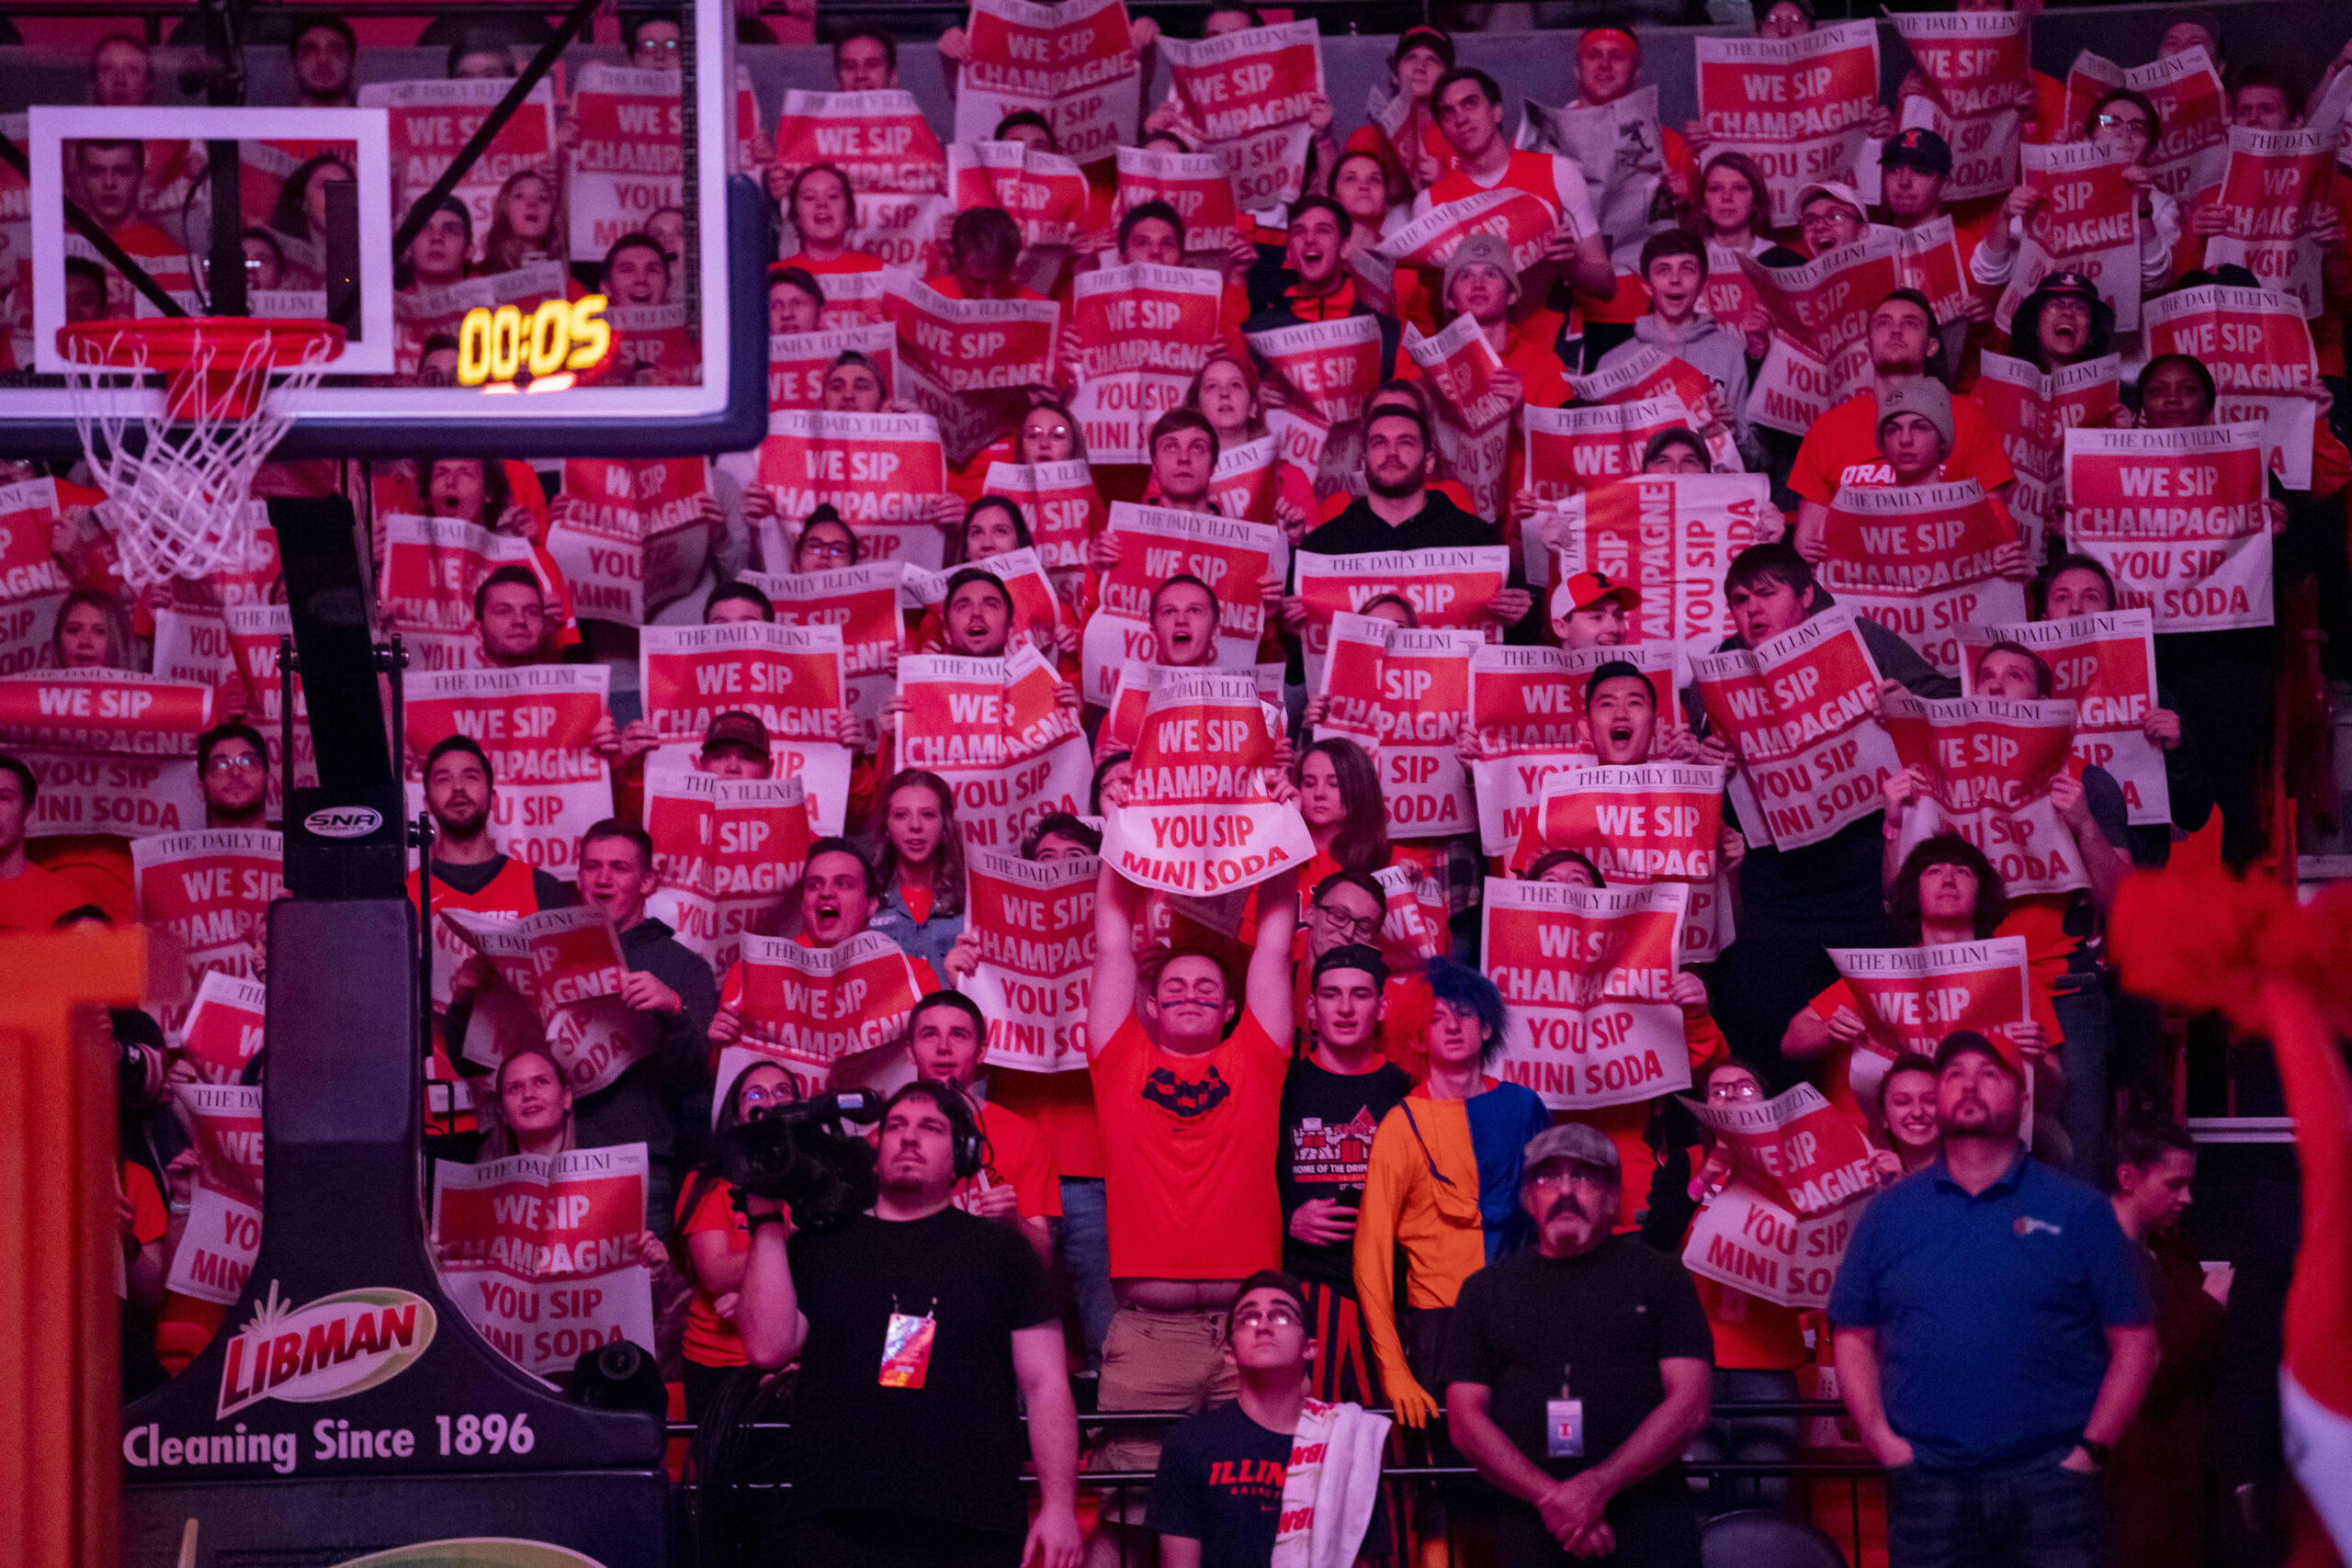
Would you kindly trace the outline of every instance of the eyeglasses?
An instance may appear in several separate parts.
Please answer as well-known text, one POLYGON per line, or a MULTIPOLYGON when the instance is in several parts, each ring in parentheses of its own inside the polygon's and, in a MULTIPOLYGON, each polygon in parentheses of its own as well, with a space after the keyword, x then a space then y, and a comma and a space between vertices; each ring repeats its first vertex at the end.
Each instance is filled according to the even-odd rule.
POLYGON ((2152 129, 2148 121, 2140 117, 2109 113, 2097 115, 2092 121, 2095 127, 2100 129, 2112 129, 2120 128, 2132 130, 2143 134, 2148 134, 2152 129))
POLYGON ((802 541, 797 547, 798 553, 812 558, 823 559, 845 558, 850 555, 852 547, 848 541, 822 539, 802 541))
POLYGON ((1741 1079, 1709 1086, 1708 1096, 1710 1100, 1735 1099, 1750 1100, 1760 1098, 1760 1087, 1752 1080, 1741 1079))
POLYGON ((1369 937, 1377 933, 1384 923, 1384 916, 1352 917, 1329 906, 1317 904, 1312 907, 1342 938, 1369 937))
POLYGON ((1286 1304, 1262 1308, 1253 1307, 1236 1312, 1232 1320, 1235 1327, 1253 1327, 1282 1328, 1300 1326, 1304 1320, 1295 1310, 1286 1304))
POLYGON ((1565 1168, 1538 1173, 1528 1178, 1527 1185, 1533 1190, 1545 1191, 1566 1185, 1579 1184, 1597 1189, 1604 1189, 1613 1185, 1607 1172, 1590 1167, 1570 1166, 1565 1168))
POLYGON ((787 1086, 780 1085, 773 1089, 753 1086, 745 1089, 741 1095, 741 1103, 746 1106, 791 1103, 797 1098, 787 1086))
POLYGON ((208 771, 216 773, 244 773, 260 772, 266 764, 262 759, 247 754, 216 755, 207 764, 208 771))

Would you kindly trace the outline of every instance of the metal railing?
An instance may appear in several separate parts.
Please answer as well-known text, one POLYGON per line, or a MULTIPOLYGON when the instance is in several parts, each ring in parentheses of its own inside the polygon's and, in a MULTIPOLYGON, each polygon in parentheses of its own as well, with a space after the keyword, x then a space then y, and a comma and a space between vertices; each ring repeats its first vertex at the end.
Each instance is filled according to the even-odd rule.
MULTIPOLYGON (((1381 1472, 1391 1519, 1402 1540, 1442 1535, 1452 1561, 1460 1562, 1459 1548, 1488 1540, 1496 1495, 1468 1463, 1395 1460, 1401 1434, 1411 1447, 1435 1455, 1444 1416, 1441 1410, 1432 1427, 1409 1435, 1401 1427, 1391 1438, 1392 1460, 1381 1472), (1441 1521, 1437 1530, 1424 1531, 1420 1524, 1433 1516, 1441 1521)), ((1864 1503, 1865 1491, 1883 1483, 1883 1467, 1867 1458, 1806 1457, 1782 1462, 1684 1459, 1680 1469, 1694 1483, 1705 1483, 1699 1503, 1703 1515, 1721 1513, 1754 1503, 1711 1506, 1718 1489, 1736 1483, 1780 1483, 1786 1490, 1786 1512, 1821 1526, 1824 1499, 1810 1494, 1810 1483, 1842 1484, 1845 1528, 1840 1546, 1853 1568, 1883 1561, 1883 1547, 1869 1537, 1864 1503)), ((1077 1480, 1081 1500, 1095 1499, 1099 1519, 1140 1518, 1138 1493, 1148 1495, 1154 1472, 1081 1469, 1077 1480)), ((1711 1408, 1711 1419, 1843 1416, 1845 1407, 1838 1401, 1718 1401, 1711 1408)), ((1116 1427, 1162 1429, 1183 1418, 1184 1412, 1081 1412, 1077 1421, 1090 1450, 1116 1427)), ((786 1495, 788 1482, 739 1483, 738 1491, 786 1495)), ((690 1420, 667 1423, 670 1437, 692 1441, 700 1428, 690 1420)), ((750 1430, 781 1435, 792 1427, 786 1420, 749 1423, 750 1430)), ((699 1501, 700 1482, 689 1472, 682 1488, 692 1504, 699 1501)), ((1126 1562, 1134 1543, 1124 1531, 1119 1541, 1120 1562, 1126 1562)), ((1034 1493, 1036 1478, 1024 1471, 1023 1485, 1034 1493)))

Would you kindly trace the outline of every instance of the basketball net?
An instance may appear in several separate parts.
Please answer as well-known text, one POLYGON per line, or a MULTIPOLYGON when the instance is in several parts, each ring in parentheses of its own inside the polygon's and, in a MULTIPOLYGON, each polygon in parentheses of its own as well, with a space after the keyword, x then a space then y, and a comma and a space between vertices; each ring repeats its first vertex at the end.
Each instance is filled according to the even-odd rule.
POLYGON ((342 347, 342 331, 321 323, 228 318, 165 318, 77 324, 59 333, 77 433, 96 482, 107 497, 95 511, 116 542, 123 581, 132 589, 265 566, 268 552, 247 516, 247 505, 257 471, 293 425, 296 408, 342 347), (151 373, 167 378, 160 407, 143 389, 151 373))

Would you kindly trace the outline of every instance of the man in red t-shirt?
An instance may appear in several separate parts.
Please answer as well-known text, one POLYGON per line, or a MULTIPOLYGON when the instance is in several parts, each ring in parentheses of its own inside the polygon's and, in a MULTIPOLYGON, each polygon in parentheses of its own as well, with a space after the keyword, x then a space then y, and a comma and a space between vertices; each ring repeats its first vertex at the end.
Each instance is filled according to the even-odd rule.
MULTIPOLYGON (((1804 435, 1788 483, 1801 499, 1793 542, 1809 559, 1819 560, 1829 503, 1846 485, 1882 486, 1894 484, 1894 471, 1878 448, 1879 399, 1896 384, 1923 378, 1935 328, 1931 305, 1917 289, 1899 288, 1887 295, 1873 310, 1867 331, 1874 374, 1873 386, 1830 409, 1804 435)), ((1987 496, 2004 504, 2015 474, 1995 431, 1974 399, 1951 396, 1952 440, 1937 478, 1946 481, 1975 478, 1987 496)))
POLYGON ((978 1176, 958 1181, 951 1202, 969 1213, 1015 1225, 1049 1269, 1052 1262, 1052 1222, 1062 1215, 1058 1175, 1042 1134, 1033 1122, 976 1095, 987 1031, 985 1018, 971 998, 943 989, 925 996, 910 1015, 908 1038, 917 1078, 954 1086, 970 1101, 983 1135, 982 1168, 978 1176))
MULTIPOLYGON (((1208 953, 1177 948, 1145 983, 1133 943, 1146 893, 1106 863, 1101 873, 1096 907, 1096 957, 1087 1023, 1090 1068, 1102 1135, 1113 1286, 1119 1304, 1102 1350, 1100 1409, 1195 1411, 1233 1398, 1237 1374, 1224 1349, 1226 1318, 1243 1279, 1280 1259, 1282 1213, 1275 1176, 1280 1110, 1293 1027, 1290 959, 1297 904, 1295 872, 1286 870, 1259 884, 1259 915, 1240 1006, 1222 964, 1208 953)), ((1157 1438, 1115 1438, 1096 1461, 1113 1470, 1151 1469, 1157 1461, 1157 1438)), ((1140 1524, 1139 1507, 1117 1522, 1140 1524)))
POLYGON ((61 916, 92 902, 90 895, 76 883, 31 863, 26 852, 27 831, 39 787, 30 767, 14 756, 0 753, 0 931, 47 931, 61 916))

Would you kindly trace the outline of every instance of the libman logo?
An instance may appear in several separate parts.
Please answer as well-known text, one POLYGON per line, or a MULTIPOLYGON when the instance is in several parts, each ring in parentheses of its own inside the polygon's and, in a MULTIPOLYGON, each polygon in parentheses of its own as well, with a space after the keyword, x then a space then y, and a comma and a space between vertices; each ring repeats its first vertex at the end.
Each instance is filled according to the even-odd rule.
POLYGON ((437 1320, 432 1304, 412 1292, 387 1287, 346 1291, 296 1307, 281 1301, 275 1280, 249 1323, 227 1346, 216 1414, 220 1419, 266 1399, 309 1404, 342 1398, 388 1382, 419 1359, 433 1340, 437 1320))

